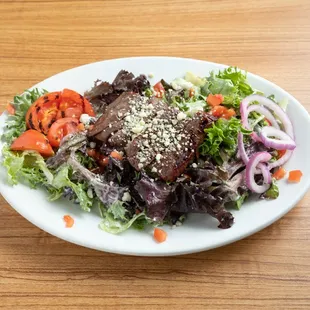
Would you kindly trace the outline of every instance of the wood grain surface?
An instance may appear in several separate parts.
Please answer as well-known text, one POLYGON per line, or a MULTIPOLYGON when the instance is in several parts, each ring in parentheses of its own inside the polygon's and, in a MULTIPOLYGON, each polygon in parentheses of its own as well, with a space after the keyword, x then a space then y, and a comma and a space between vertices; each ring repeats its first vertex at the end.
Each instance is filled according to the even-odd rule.
MULTIPOLYGON (((264 77, 281 86, 297 98, 310 112, 309 93, 310 69, 310 0, 273 0, 247 1, 217 0, 205 1, 189 0, 75 1, 0 0, 0 102, 2 110, 15 94, 56 73, 80 65, 101 60, 122 57, 146 55, 163 55, 188 57, 235 65, 264 77)), ((0 203, 0 308, 17 310, 32 309, 124 309, 128 310, 145 309, 310 309, 310 195, 308 194, 295 208, 275 224, 248 238, 225 247, 198 254, 167 258, 141 258, 109 254, 87 249, 59 240, 35 227, 19 215, 1 198, 0 203)))

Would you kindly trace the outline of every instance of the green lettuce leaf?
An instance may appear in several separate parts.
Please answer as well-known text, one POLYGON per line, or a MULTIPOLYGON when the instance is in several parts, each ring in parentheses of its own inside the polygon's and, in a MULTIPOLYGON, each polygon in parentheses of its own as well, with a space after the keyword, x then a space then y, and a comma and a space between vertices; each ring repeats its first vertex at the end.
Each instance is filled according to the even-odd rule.
POLYGON ((230 156, 234 155, 237 149, 237 140, 238 132, 242 132, 247 135, 251 133, 251 131, 248 131, 243 128, 240 120, 236 118, 232 118, 228 120, 220 118, 209 128, 205 129, 206 136, 203 142, 200 147, 200 153, 205 156, 209 155, 214 159, 217 164, 221 165, 224 162, 221 156, 221 152, 223 152, 230 157, 230 156))
POLYGON ((209 91, 213 94, 220 94, 225 95, 223 96, 230 95, 231 93, 235 93, 238 91, 237 90, 231 80, 227 79, 219 78, 221 77, 216 76, 214 72, 211 72, 209 79, 208 77, 209 87, 208 85, 209 91))
MULTIPOLYGON (((72 171, 71 167, 67 165, 64 165, 60 167, 60 168, 56 173, 53 180, 52 185, 55 189, 61 190, 68 187, 72 189, 75 194, 82 209, 89 212, 93 204, 93 200, 87 194, 88 188, 87 184, 80 182, 75 182, 71 180, 72 175, 72 171)), ((57 198, 58 197, 58 193, 54 194, 57 198)))
POLYGON ((252 88, 248 83, 247 81, 247 77, 246 73, 244 73, 236 67, 229 67, 219 72, 216 76, 217 78, 231 81, 234 86, 236 87, 237 91, 237 92, 241 97, 245 97, 253 93, 254 92, 252 88))
POLYGON ((27 90, 21 95, 14 97, 12 104, 15 109, 15 115, 9 115, 6 121, 6 129, 3 135, 2 134, 2 139, 9 144, 23 132, 26 130, 25 116, 29 108, 36 100, 47 92, 46 90, 40 90, 36 88, 32 90, 27 90))
POLYGON ((25 181, 33 188, 40 184, 47 185, 52 183, 53 179, 53 175, 51 171, 47 168, 43 157, 38 153, 34 151, 30 151, 16 152, 10 151, 8 145, 2 148, 3 160, 2 165, 7 169, 8 183, 15 186, 18 182, 25 181))
POLYGON ((139 230, 143 230, 146 225, 151 223, 149 219, 146 216, 144 212, 138 213, 140 214, 136 214, 131 218, 125 216, 128 212, 124 206, 124 202, 120 201, 117 201, 108 208, 101 206, 101 210, 102 222, 98 225, 101 229, 109 233, 118 234, 132 227, 139 230))
POLYGON ((279 195, 279 189, 277 185, 275 180, 273 179, 272 183, 270 187, 262 196, 262 198, 271 199, 277 199, 279 195))

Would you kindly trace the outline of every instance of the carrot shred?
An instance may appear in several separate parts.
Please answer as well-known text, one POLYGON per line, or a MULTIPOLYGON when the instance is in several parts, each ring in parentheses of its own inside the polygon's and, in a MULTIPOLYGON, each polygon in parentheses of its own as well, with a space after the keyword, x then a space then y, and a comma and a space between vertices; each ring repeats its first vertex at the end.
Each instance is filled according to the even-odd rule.
POLYGON ((279 180, 283 178, 284 178, 285 174, 286 174, 286 170, 282 167, 281 167, 271 176, 277 180, 279 180))
POLYGON ((300 182, 301 178, 303 174, 302 174, 301 170, 293 170, 289 172, 289 174, 288 181, 292 183, 296 183, 300 182))
POLYGON ((116 159, 121 160, 123 159, 123 157, 120 153, 116 151, 112 151, 110 154, 110 156, 116 159))
POLYGON ((154 238, 158 243, 162 243, 162 242, 166 241, 167 237, 167 233, 163 230, 158 228, 155 228, 154 231, 154 238))
POLYGON ((69 215, 64 215, 64 216, 63 218, 66 224, 66 228, 71 228, 74 224, 74 219, 69 215))
POLYGON ((195 89, 194 88, 190 88, 189 93, 189 97, 193 97, 195 94, 195 89))
POLYGON ((11 115, 14 115, 15 113, 15 107, 11 104, 9 103, 6 108, 7 112, 11 115))

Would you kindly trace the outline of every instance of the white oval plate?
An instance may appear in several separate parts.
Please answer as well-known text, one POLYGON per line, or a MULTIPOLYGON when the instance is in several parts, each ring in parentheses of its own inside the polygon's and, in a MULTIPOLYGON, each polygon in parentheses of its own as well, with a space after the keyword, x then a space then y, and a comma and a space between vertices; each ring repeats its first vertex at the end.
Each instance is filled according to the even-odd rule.
MULTIPOLYGON (((270 225, 293 208, 306 192, 310 184, 310 145, 305 142, 305 137, 310 136, 310 119, 308 113, 296 99, 274 84, 260 77, 249 73, 248 80, 253 87, 262 91, 267 95, 274 94, 277 99, 289 98, 289 105, 287 111, 294 125, 297 147, 292 157, 285 167, 288 170, 301 169, 303 173, 302 181, 297 184, 289 184, 283 180, 279 182, 280 194, 279 199, 272 201, 253 201, 245 203, 240 211, 232 211, 235 218, 235 223, 232 228, 225 230, 217 228, 217 221, 207 215, 191 215, 183 226, 172 229, 167 226, 168 237, 166 242, 158 244, 153 240, 151 230, 142 231, 129 230, 119 235, 109 234, 99 229, 100 218, 97 211, 89 213, 84 212, 77 206, 65 200, 51 203, 46 200, 47 194, 42 190, 33 190, 21 184, 13 187, 6 184, 6 171, 1 167, 0 192, 15 210, 32 223, 47 232, 67 241, 98 250, 123 254, 150 256, 163 256, 184 254, 202 251, 225 245, 246 237, 270 225), (63 218, 64 214, 70 214, 75 220, 75 224, 71 229, 65 228, 63 218)), ((219 70, 227 66, 203 61, 188 59, 164 57, 139 57, 110 60, 94 63, 75 68, 56 75, 45 80, 34 86, 52 91, 70 88, 82 93, 91 88, 96 79, 111 81, 122 68, 131 71, 136 75, 142 73, 147 74, 152 72, 155 76, 150 80, 155 83, 162 78, 169 81, 177 77, 182 77, 188 70, 200 76, 207 76, 211 70, 219 70)), ((1 134, 4 125, 5 115, 0 118, 1 134)))

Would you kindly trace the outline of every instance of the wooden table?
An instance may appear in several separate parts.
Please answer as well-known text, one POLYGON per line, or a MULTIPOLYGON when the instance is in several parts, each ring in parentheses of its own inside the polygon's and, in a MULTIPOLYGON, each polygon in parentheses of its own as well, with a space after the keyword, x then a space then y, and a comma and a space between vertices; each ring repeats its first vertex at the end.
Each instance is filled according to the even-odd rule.
MULTIPOLYGON (((235 65, 262 76, 281 86, 296 97, 309 111, 310 51, 310 0, 287 0, 233 1, 229 0, 207 1, 199 0, 115 1, 67 1, 1 0, 0 5, 0 99, 2 110, 15 94, 56 73, 82 64, 112 58, 143 55, 166 55, 196 58, 235 65)), ((225 247, 198 254, 167 258, 139 258, 109 254, 83 248, 60 240, 36 228, 19 215, 2 199, 0 211, 0 309, 100 309, 231 309, 310 309, 310 220, 309 211, 310 197, 308 193, 293 211, 268 228, 246 239, 225 247)))

